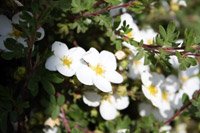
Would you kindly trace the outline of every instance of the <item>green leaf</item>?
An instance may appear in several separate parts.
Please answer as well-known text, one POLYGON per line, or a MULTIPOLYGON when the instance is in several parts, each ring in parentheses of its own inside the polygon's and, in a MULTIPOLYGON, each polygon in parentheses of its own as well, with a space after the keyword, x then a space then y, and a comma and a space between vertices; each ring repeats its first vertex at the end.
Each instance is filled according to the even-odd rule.
POLYGON ((1 133, 7 133, 7 121, 8 117, 7 119, 8 116, 8 112, 1 112, 0 115, 0 129, 1 133))
POLYGON ((63 95, 59 95, 57 99, 57 103, 59 106, 63 105, 65 101, 65 97, 63 95))
POLYGON ((29 80, 28 84, 28 88, 33 96, 36 96, 38 93, 38 80, 33 77, 29 80))
POLYGON ((57 118, 60 112, 60 107, 59 106, 55 106, 53 109, 53 111, 51 115, 52 118, 55 119, 57 118))
POLYGON ((43 81, 39 81, 41 82, 44 89, 49 95, 54 95, 55 93, 55 89, 52 83, 47 80, 41 80, 43 81))

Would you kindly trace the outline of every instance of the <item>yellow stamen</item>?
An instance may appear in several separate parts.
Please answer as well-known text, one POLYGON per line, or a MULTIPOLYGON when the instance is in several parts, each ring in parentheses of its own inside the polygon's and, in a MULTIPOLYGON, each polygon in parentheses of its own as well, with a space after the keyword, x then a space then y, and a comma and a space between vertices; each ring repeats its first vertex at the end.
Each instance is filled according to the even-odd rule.
POLYGON ((157 88, 153 85, 150 85, 148 88, 149 91, 151 95, 155 96, 158 92, 157 88))
POLYGON ((162 94, 162 98, 164 101, 168 101, 168 93, 165 91, 163 91, 162 94))
POLYGON ((72 63, 72 60, 71 59, 67 57, 64 57, 60 60, 62 60, 64 66, 67 66, 69 68, 72 63))
POLYGON ((12 30, 11 36, 16 37, 14 38, 18 38, 22 36, 22 32, 19 30, 13 27, 13 32, 12 30))
POLYGON ((137 65, 141 65, 143 63, 139 60, 135 60, 134 62, 133 60, 133 64, 137 65))
POLYGON ((133 38, 133 32, 131 31, 125 35, 129 38, 133 38))
POLYGON ((148 46, 149 45, 153 44, 153 39, 148 39, 147 42, 148 46))
POLYGON ((176 3, 171 2, 170 6, 172 11, 176 11, 175 12, 179 10, 180 8, 178 4, 176 3))
POLYGON ((186 82, 189 78, 186 76, 184 76, 180 78, 182 82, 186 82))
POLYGON ((102 76, 105 71, 101 65, 96 65, 95 67, 91 67, 95 72, 96 74, 101 76, 101 74, 102 76))

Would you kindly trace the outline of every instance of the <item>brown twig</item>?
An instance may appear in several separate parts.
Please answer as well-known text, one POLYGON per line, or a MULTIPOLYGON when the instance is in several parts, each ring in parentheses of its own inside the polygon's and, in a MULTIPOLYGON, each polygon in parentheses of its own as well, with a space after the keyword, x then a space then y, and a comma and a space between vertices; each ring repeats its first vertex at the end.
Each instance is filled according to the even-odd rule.
MULTIPOLYGON (((131 0, 133 1, 130 1, 126 3, 119 5, 113 6, 109 6, 102 9, 95 11, 97 12, 91 12, 93 13, 89 12, 86 12, 74 18, 77 19, 78 19, 82 17, 88 17, 97 16, 104 13, 109 11, 113 9, 119 8, 128 7, 134 4, 135 0, 131 0)), ((100 3, 96 3, 94 4, 98 4, 100 3)), ((102 4, 101 2, 100 4, 102 4)))
POLYGON ((65 112, 63 108, 61 106, 61 114, 62 114, 61 118, 64 126, 67 133, 70 133, 71 131, 68 120, 67 119, 65 115, 65 112))
MULTIPOLYGON (((192 100, 195 100, 196 96, 195 99, 193 96, 193 99, 180 108, 173 116, 164 122, 164 125, 170 124, 174 119, 178 116, 186 109, 192 104, 192 100)), ((199 90, 194 93, 197 93, 198 96, 200 93, 200 88, 199 90)))

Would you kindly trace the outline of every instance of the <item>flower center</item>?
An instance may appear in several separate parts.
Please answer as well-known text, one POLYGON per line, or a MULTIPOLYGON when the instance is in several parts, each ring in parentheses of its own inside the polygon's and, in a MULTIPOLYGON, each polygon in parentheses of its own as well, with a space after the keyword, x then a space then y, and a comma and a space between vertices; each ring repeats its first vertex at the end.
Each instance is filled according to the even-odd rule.
POLYGON ((179 9, 179 5, 176 3, 171 2, 170 6, 172 11, 178 11, 179 9))
POLYGON ((162 94, 162 98, 164 101, 168 101, 168 93, 165 91, 163 91, 162 94))
POLYGON ((148 46, 149 45, 153 44, 153 39, 148 39, 147 42, 148 46))
POLYGON ((137 66, 142 64, 143 63, 139 60, 135 60, 134 62, 133 60, 133 64, 135 64, 137 66))
POLYGON ((125 35, 129 38, 133 38, 133 32, 131 31, 125 35))
POLYGON ((64 57, 60 60, 62 60, 64 66, 67 66, 69 68, 72 63, 72 60, 71 59, 67 57, 64 57))
POLYGON ((19 30, 13 27, 13 32, 12 30, 11 36, 16 37, 14 38, 18 38, 22 36, 22 32, 19 30))
POLYGON ((182 82, 186 82, 189 78, 186 76, 182 76, 181 79, 182 82))
POLYGON ((97 65, 94 67, 91 68, 95 71, 96 74, 101 76, 101 74, 102 76, 105 71, 104 69, 101 65, 97 65))
POLYGON ((158 92, 157 88, 153 85, 150 85, 148 88, 149 91, 151 95, 155 96, 158 92))

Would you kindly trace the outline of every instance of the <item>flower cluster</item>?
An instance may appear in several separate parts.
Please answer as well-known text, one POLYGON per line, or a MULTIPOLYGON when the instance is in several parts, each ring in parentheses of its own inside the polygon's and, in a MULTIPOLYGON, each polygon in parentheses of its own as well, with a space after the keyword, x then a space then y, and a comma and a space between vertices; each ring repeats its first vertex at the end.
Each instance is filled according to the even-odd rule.
MULTIPOLYGON (((144 57, 138 60, 135 59, 135 57, 138 52, 137 48, 126 41, 124 41, 123 44, 126 47, 132 52, 132 55, 129 57, 130 61, 128 66, 129 70, 128 76, 132 79, 136 79, 140 78, 142 82, 142 91, 144 95, 147 99, 151 101, 152 105, 146 103, 142 103, 139 107, 141 117, 142 116, 149 115, 151 112, 157 119, 162 121, 168 119, 173 115, 175 110, 183 106, 182 99, 183 94, 189 95, 188 96, 191 101, 193 93, 200 89, 200 78, 198 77, 199 69, 199 64, 191 67, 184 71, 178 69, 180 65, 176 56, 170 56, 169 62, 172 66, 178 73, 177 75, 171 74, 166 77, 162 74, 155 72, 151 72, 149 65, 144 65, 144 57)), ((123 24, 125 20, 126 22, 132 30, 124 35, 138 42, 142 40, 145 45, 149 45, 153 44, 155 38, 157 33, 155 33, 152 29, 148 28, 147 30, 140 30, 134 21, 131 15, 125 12, 121 17, 121 22, 118 28, 119 29, 123 24)), ((182 41, 177 40, 177 44, 182 45, 182 41)))
POLYGON ((53 55, 47 59, 45 66, 48 70, 53 71, 57 71, 63 75, 69 77, 76 75, 77 79, 82 83, 86 85, 93 85, 97 87, 100 92, 107 96, 106 98, 102 98, 99 94, 93 91, 88 91, 84 93, 83 100, 87 105, 94 107, 98 106, 101 102, 100 111, 101 115, 104 119, 109 120, 114 119, 117 115, 117 109, 120 110, 126 108, 128 105, 128 97, 123 97, 115 95, 116 94, 112 95, 113 91, 111 83, 119 84, 123 81, 123 77, 116 71, 117 65, 115 56, 111 52, 104 50, 99 53, 95 48, 91 48, 86 52, 82 47, 76 47, 69 49, 66 44, 57 41, 53 43, 52 48, 53 55), (125 98, 126 105, 120 106, 125 98))

